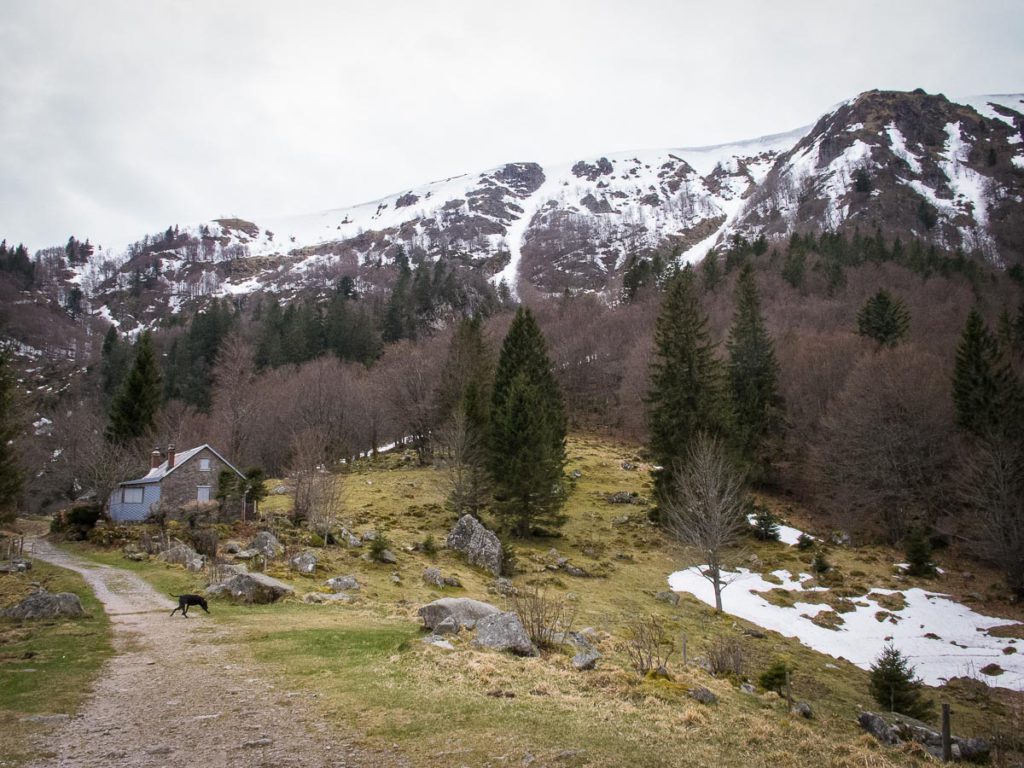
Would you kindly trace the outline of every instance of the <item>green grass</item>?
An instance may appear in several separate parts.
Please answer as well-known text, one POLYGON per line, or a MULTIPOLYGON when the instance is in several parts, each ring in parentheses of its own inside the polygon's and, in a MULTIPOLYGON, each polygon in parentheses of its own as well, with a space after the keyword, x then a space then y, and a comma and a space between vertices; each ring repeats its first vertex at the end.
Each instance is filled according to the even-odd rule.
POLYGON ((81 598, 87 616, 79 619, 22 621, 0 618, 0 756, 16 764, 30 758, 26 740, 40 727, 22 719, 34 715, 74 714, 87 696, 102 666, 112 654, 109 621, 100 604, 80 575, 36 560, 30 573, 0 576, 0 604, 5 606, 18 601, 31 592, 33 580, 52 592, 73 592, 81 598))

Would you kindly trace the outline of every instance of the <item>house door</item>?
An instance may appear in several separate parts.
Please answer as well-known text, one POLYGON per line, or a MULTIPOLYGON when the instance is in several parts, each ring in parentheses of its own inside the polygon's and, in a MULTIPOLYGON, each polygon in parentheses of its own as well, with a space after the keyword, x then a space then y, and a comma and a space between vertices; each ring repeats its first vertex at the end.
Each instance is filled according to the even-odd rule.
POLYGON ((201 503, 210 501, 210 494, 211 486, 197 486, 197 501, 201 503))

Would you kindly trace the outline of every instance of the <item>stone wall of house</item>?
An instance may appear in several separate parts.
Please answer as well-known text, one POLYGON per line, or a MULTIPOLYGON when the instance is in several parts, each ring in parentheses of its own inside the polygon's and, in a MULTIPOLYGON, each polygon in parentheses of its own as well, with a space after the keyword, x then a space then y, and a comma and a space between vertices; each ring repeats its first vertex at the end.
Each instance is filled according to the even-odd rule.
MULTIPOLYGON (((198 488, 205 485, 210 487, 209 498, 211 502, 215 501, 218 490, 218 481, 221 470, 231 469, 209 449, 204 449, 179 466, 162 480, 161 505, 169 520, 180 517, 182 512, 195 509, 198 498, 198 488), (210 459, 209 471, 201 471, 201 459, 210 459)), ((230 520, 240 516, 240 504, 231 504, 229 510, 224 510, 230 520)))

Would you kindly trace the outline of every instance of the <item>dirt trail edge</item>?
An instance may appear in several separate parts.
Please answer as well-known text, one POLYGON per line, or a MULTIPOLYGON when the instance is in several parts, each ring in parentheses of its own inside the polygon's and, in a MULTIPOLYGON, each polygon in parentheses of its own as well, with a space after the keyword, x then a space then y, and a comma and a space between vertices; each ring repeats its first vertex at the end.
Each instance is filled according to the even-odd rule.
POLYGON ((177 602, 156 593, 145 581, 127 570, 90 564, 37 538, 32 556, 83 575, 111 617, 116 654, 104 667, 82 712, 38 740, 35 768, 46 766, 128 766, 132 767, 179 766, 257 766, 331 768, 405 765, 401 757, 368 751, 353 744, 353 733, 345 733, 316 717, 307 694, 282 690, 234 656, 225 632, 194 607, 196 618, 169 617, 177 602))

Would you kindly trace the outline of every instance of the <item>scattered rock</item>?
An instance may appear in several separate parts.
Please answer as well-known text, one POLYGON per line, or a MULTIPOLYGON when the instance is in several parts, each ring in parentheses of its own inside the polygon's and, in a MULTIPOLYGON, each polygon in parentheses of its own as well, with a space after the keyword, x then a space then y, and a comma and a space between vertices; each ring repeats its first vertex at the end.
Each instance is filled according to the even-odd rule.
POLYGON ((635 464, 627 460, 622 462, 620 466, 623 470, 628 471, 634 471, 638 468, 635 464))
POLYGON ((437 635, 429 635, 424 637, 422 642, 429 645, 446 650, 455 650, 454 646, 447 640, 437 635))
MULTIPOLYGON (((906 741, 914 741, 922 745, 931 755, 941 758, 942 750, 942 734, 928 725, 912 718, 894 713, 880 714, 869 712, 861 712, 857 720, 863 728, 883 744, 894 746, 906 741)), ((975 762, 986 762, 992 747, 986 740, 978 738, 961 738, 954 735, 951 739, 954 758, 975 762)))
POLYGON ((23 573, 31 570, 32 566, 31 561, 16 558, 4 563, 0 563, 0 573, 23 573))
POLYGON ((253 549, 244 549, 240 550, 233 555, 236 559, 245 560, 250 560, 256 557, 262 556, 257 550, 253 549))
POLYGON ((342 592, 350 590, 357 591, 361 589, 361 585, 354 575, 344 575, 331 578, 323 583, 334 592, 342 592))
POLYGON ((978 671, 988 676, 998 676, 1004 674, 1004 669, 998 664, 993 662, 983 667, 978 671))
POLYGON ((504 577, 498 577, 491 586, 489 591, 492 591, 497 594, 508 596, 515 594, 516 590, 511 580, 504 577))
POLYGON ((813 711, 810 705, 806 702, 798 702, 793 705, 791 711, 796 714, 806 719, 813 719, 813 711))
POLYGON ((518 615, 511 612, 502 612, 482 617, 476 624, 477 635, 474 641, 475 646, 502 651, 510 651, 518 655, 529 656, 537 656, 537 651, 529 637, 518 615))
POLYGON ((655 599, 659 601, 668 603, 674 606, 678 606, 680 603, 680 595, 675 592, 666 590, 658 592, 655 596, 655 599))
POLYGON ((631 493, 627 491, 618 491, 605 496, 606 501, 611 504, 640 504, 640 497, 634 493, 631 493))
POLYGON ((255 536, 247 548, 255 551, 269 560, 277 557, 283 554, 284 548, 280 543, 276 536, 270 531, 260 531, 255 536))
POLYGON ((602 654, 592 647, 588 647, 577 654, 572 659, 572 663, 575 669, 580 670, 590 670, 594 669, 598 660, 602 658, 602 654))
POLYGON ((200 555, 190 547, 184 544, 178 544, 158 554, 157 559, 170 564, 176 564, 183 565, 188 571, 200 571, 204 569, 206 564, 206 560, 204 556, 200 555))
POLYGON ((755 686, 749 683, 742 683, 740 686, 740 690, 744 693, 751 695, 756 695, 756 690, 755 686))
POLYGON ((303 598, 303 602, 310 604, 341 603, 350 603, 355 600, 355 596, 347 593, 327 593, 314 592, 306 594, 303 598))
POLYGON ((432 630, 441 622, 449 617, 454 617, 460 627, 472 629, 482 618, 500 613, 499 609, 492 605, 468 598, 442 598, 421 607, 417 612, 423 621, 426 628, 432 630))
POLYGON ((211 586, 206 593, 212 597, 227 597, 236 602, 252 604, 263 604, 275 602, 284 596, 293 594, 294 590, 289 586, 278 580, 260 573, 238 574, 225 582, 211 586))
POLYGON ((391 579, 392 583, 397 584, 401 584, 402 580, 401 575, 397 572, 393 572, 391 575, 391 579))
POLYGON ((293 557, 290 561, 291 567, 303 575, 314 575, 317 567, 317 556, 311 552, 305 552, 293 557))
POLYGON ((361 539, 362 543, 374 542, 378 537, 376 531, 367 531, 362 534, 361 539))
POLYGON ((431 566, 426 568, 421 576, 425 584, 442 589, 445 585, 443 577, 440 570, 436 567, 431 566))
POLYGON ((382 563, 389 564, 394 564, 398 563, 397 558, 393 552, 389 549, 385 549, 378 555, 378 561, 382 563))
POLYGON ((236 540, 229 540, 222 545, 222 551, 227 554, 236 554, 245 549, 244 545, 240 542, 236 540))
POLYGON ((467 514, 462 516, 446 537, 446 545, 449 549, 465 554, 469 563, 483 568, 496 576, 500 576, 503 556, 502 546, 496 535, 490 531, 471 515, 467 514))
POLYGON ((569 473, 572 480, 577 480, 582 477, 582 473, 580 469, 576 469, 569 473))
POLYGON ((742 630, 742 634, 749 637, 756 639, 766 639, 766 634, 762 631, 757 629, 751 628, 746 628, 742 630))
POLYGON ((256 748, 269 746, 273 744, 273 740, 267 737, 263 737, 255 740, 245 742, 242 744, 242 748, 256 748))
POLYGON ((138 562, 148 561, 149 557, 148 553, 142 552, 128 552, 123 556, 127 559, 131 561, 138 562))
POLYGON ((33 593, 20 602, 3 610, 0 615, 8 618, 21 619, 43 619, 67 617, 73 618, 82 617, 85 613, 79 597, 72 593, 50 593, 42 589, 33 593))
POLYGON ((705 687, 701 686, 697 686, 692 688, 689 693, 690 697, 702 704, 716 704, 719 698, 711 691, 705 687))

